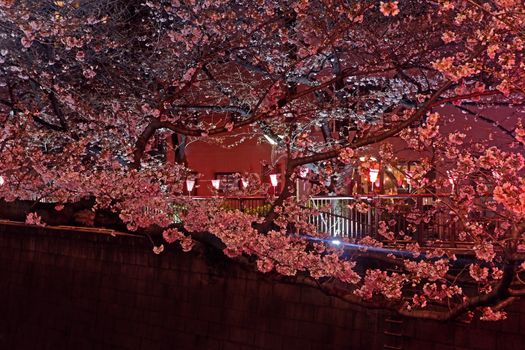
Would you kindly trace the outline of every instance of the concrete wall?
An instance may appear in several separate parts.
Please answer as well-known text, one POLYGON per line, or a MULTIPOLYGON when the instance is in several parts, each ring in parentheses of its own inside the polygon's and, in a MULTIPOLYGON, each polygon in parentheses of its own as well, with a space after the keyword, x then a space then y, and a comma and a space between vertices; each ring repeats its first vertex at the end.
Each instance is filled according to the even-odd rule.
POLYGON ((0 226, 0 349, 211 349, 216 350, 239 349, 383 349, 384 345, 397 345, 404 349, 446 350, 451 349, 522 350, 525 343, 525 304, 513 306, 509 321, 498 323, 476 323, 472 325, 406 320, 401 323, 387 322, 391 317, 385 312, 364 309, 349 305, 309 287, 273 282, 226 260, 218 255, 183 253, 171 247, 161 255, 154 255, 149 244, 141 238, 103 236, 86 233, 62 232, 24 227, 0 226), (384 335, 385 331, 403 333, 402 337, 384 335))

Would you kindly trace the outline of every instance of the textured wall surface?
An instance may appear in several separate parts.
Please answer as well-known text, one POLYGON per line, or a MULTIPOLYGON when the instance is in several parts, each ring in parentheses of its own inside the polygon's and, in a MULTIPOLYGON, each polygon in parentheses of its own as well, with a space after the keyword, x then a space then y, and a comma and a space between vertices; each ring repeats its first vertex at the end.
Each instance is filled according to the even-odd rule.
POLYGON ((383 349, 385 344, 406 349, 442 350, 449 349, 525 349, 525 304, 512 306, 509 320, 499 323, 477 323, 470 325, 396 319, 383 312, 358 308, 329 297, 310 287, 271 282, 260 275, 218 258, 205 258, 171 249, 160 255, 154 255, 145 240, 131 237, 116 237, 0 225, 0 349, 302 349, 383 349))

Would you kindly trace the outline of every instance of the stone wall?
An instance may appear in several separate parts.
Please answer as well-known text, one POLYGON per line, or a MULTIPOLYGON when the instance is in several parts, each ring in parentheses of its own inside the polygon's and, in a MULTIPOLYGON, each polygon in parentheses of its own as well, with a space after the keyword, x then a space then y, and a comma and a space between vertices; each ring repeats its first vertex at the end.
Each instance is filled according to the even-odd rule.
POLYGON ((218 256, 182 252, 172 247, 160 255, 154 255, 146 239, 12 226, 0 226, 0 349, 205 349, 218 350, 241 349, 383 349, 385 345, 407 349, 441 350, 450 349, 525 349, 525 304, 512 306, 509 320, 498 323, 477 323, 469 325, 397 319, 382 311, 362 309, 329 297, 310 287, 273 282, 252 271, 248 271, 218 256))

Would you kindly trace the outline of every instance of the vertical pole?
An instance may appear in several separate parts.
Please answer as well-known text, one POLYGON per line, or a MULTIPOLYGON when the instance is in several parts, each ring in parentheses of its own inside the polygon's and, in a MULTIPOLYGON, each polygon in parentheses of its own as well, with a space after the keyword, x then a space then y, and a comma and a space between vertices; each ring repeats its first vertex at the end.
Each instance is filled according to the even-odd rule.
MULTIPOLYGON (((419 226, 418 224, 417 241, 419 245, 423 245, 422 244, 424 240, 424 222, 420 222, 419 226)), ((416 199, 416 208, 420 210, 421 214, 423 211, 423 207, 422 202, 423 198, 419 196, 416 199)))

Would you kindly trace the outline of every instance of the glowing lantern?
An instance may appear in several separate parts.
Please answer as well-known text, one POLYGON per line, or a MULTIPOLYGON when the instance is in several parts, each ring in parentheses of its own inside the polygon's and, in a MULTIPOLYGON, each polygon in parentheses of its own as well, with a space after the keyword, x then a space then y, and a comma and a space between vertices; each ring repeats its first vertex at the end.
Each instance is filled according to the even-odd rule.
POLYGON ((277 179, 278 174, 270 174, 270 180, 273 187, 276 187, 278 183, 278 177, 277 179))
POLYGON ((241 181, 244 188, 247 188, 249 184, 249 183, 248 179, 242 178, 241 181))
POLYGON ((1 186, 5 184, 5 180, 3 176, 0 176, 0 186, 1 186))
POLYGON ((379 172, 379 169, 370 169, 369 172, 369 178, 371 183, 373 184, 377 181, 379 172))
POLYGON ((220 179, 213 179, 212 181, 211 179, 212 185, 213 187, 218 190, 220 187, 220 179))
POLYGON ((193 189, 195 184, 195 180, 193 179, 187 179, 186 182, 186 187, 188 192, 191 192, 193 189))

